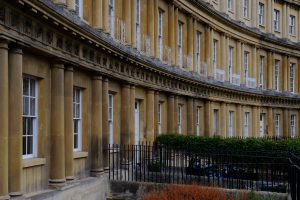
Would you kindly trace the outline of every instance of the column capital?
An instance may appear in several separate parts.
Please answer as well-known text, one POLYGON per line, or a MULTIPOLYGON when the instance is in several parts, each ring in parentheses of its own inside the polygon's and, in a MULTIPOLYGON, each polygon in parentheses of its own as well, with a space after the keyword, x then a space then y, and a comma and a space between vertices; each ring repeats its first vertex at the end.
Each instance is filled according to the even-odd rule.
POLYGON ((103 82, 109 82, 109 79, 106 77, 102 77, 103 82))
POLYGON ((74 70, 75 69, 71 66, 66 66, 65 69, 65 71, 68 71, 73 72, 74 70))
POLYGON ((130 89, 130 84, 126 83, 128 84, 122 84, 121 88, 122 86, 122 88, 126 88, 130 89))
POLYGON ((155 91, 155 90, 151 88, 149 88, 148 90, 147 88, 147 93, 153 93, 154 95, 155 91))
POLYGON ((65 69, 63 62, 55 62, 51 64, 51 68, 65 69))
POLYGON ((103 80, 101 75, 94 75, 92 78, 92 80, 103 80))
POLYGON ((10 49, 8 47, 9 42, 6 40, 4 40, 0 39, 0 49, 8 49, 6 50, 10 49))

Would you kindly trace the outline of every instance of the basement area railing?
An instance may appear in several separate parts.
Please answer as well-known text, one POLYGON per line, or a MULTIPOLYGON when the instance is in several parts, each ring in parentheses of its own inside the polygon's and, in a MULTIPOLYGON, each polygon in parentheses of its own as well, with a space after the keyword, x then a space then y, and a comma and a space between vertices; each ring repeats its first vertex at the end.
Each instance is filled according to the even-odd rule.
POLYGON ((109 172, 109 178, 112 180, 131 181, 148 182, 178 184, 197 184, 206 186, 219 187, 233 189, 243 189, 259 191, 266 191, 284 193, 289 193, 293 200, 300 200, 300 158, 293 154, 288 152, 232 152, 219 150, 219 151, 214 150, 198 151, 193 149, 155 145, 145 143, 138 145, 110 145, 109 150, 109 161, 110 165, 109 172))

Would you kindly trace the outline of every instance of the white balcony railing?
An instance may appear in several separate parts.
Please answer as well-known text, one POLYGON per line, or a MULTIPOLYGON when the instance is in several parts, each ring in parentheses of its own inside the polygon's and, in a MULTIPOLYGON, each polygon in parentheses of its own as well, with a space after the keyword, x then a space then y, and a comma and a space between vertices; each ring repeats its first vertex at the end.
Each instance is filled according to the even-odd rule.
POLYGON ((240 75, 236 74, 233 74, 232 77, 232 83, 233 85, 237 85, 240 86, 240 75))
POLYGON ((256 88, 256 79, 254 78, 247 78, 246 85, 246 87, 252 88, 256 88))
POLYGON ((216 72, 216 80, 219 81, 224 82, 225 80, 225 71, 221 69, 217 69, 216 72))

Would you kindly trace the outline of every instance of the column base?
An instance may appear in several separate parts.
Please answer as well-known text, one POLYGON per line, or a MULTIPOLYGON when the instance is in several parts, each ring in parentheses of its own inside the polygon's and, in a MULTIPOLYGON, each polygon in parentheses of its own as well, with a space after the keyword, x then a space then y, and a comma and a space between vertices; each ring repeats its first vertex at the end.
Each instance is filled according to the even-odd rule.
POLYGON ((75 180, 75 176, 67 176, 66 179, 66 181, 70 181, 75 180))
POLYGON ((62 190, 66 184, 66 180, 64 179, 50 179, 49 182, 49 187, 55 189, 62 190))
POLYGON ((21 192, 12 192, 8 194, 12 197, 18 197, 23 195, 23 193, 21 192))
POLYGON ((103 173, 104 175, 104 169, 92 169, 90 173, 91 173, 91 176, 98 177, 102 175, 103 173))
POLYGON ((105 174, 106 173, 108 172, 110 168, 108 167, 104 167, 105 174))
POLYGON ((0 200, 9 200, 10 198, 10 196, 6 195, 4 196, 0 196, 0 200))

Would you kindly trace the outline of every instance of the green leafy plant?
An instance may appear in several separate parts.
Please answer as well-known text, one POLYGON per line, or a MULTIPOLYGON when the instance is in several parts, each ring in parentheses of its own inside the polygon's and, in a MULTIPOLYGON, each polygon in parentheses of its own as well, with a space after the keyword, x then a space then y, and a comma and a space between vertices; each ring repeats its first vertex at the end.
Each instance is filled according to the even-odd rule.
POLYGON ((160 172, 162 167, 162 163, 161 162, 157 160, 155 160, 151 161, 148 165, 148 170, 152 172, 160 172))
POLYGON ((250 152, 268 152, 273 153, 278 152, 282 152, 282 153, 291 151, 300 156, 300 138, 284 138, 280 139, 272 138, 228 138, 214 137, 196 136, 192 136, 172 134, 164 134, 159 136, 156 140, 156 144, 179 149, 181 148, 187 150, 207 151, 209 150, 233 152, 237 153, 250 152))

